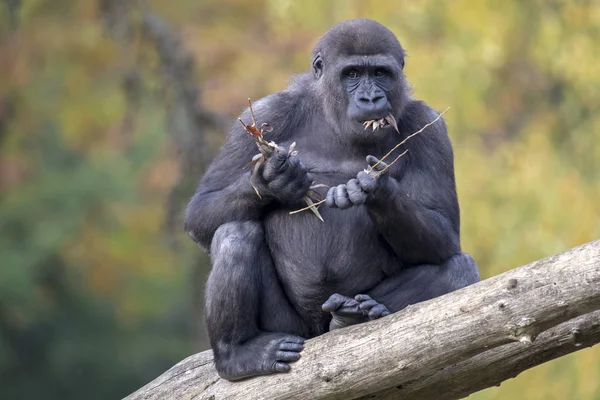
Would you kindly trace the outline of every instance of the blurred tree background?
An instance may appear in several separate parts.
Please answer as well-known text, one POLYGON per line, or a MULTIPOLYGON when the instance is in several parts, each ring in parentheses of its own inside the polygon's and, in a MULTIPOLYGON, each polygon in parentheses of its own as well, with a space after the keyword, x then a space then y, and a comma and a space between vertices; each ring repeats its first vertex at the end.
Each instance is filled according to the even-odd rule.
MULTIPOLYGON (((476 258, 484 278, 600 237, 600 2, 592 0, 473 1, 257 0, 193 0, 136 2, 124 0, 0 0, 0 399, 117 399, 129 394, 189 354, 208 348, 202 321, 202 290, 209 269, 208 258, 183 235, 181 213, 201 174, 247 101, 285 88, 290 75, 308 70, 310 49, 320 35, 335 22, 367 16, 383 23, 396 33, 408 52, 406 72, 416 96, 438 109, 452 107, 446 118, 455 149, 464 249, 476 258)), ((600 399, 600 349, 594 348, 542 365, 496 387, 470 396, 474 399, 600 399)))

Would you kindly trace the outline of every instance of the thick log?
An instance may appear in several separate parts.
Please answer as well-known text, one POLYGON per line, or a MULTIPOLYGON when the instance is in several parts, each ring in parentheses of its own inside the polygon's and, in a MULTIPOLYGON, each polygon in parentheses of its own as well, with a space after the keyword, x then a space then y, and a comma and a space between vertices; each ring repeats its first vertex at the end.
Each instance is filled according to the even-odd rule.
POLYGON ((359 399, 395 400, 401 398, 413 399, 450 400, 463 398, 474 392, 494 386, 499 386, 502 382, 515 377, 521 372, 546 362, 594 345, 600 342, 600 311, 595 311, 559 325, 544 332, 529 346, 524 346, 520 343, 508 344, 488 351, 454 365, 442 368, 430 375, 374 394, 365 396, 359 399))
POLYGON ((288 373, 259 377, 233 383, 219 378, 214 369, 210 350, 187 358, 150 383, 129 396, 128 400, 151 399, 349 399, 362 398, 385 399, 450 399, 463 397, 512 377, 526 369, 599 342, 600 336, 600 241, 595 241, 513 270, 444 296, 412 306, 382 319, 332 332, 307 341, 302 357, 288 373))

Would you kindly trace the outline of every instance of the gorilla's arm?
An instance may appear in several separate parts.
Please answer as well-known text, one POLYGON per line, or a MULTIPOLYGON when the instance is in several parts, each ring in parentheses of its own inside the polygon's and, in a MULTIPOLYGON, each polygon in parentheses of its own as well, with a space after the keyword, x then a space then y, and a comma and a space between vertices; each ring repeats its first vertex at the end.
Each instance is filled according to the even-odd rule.
MULTIPOLYGON (((456 192, 452 149, 444 123, 439 121, 421 135, 414 138, 407 145, 409 151, 403 163, 389 175, 385 174, 377 178, 377 189, 365 200, 368 212, 382 234, 401 260, 409 264, 439 264, 449 259, 452 255, 460 252, 459 226, 460 220, 458 200, 456 192)), ((428 121, 432 120, 437 115, 428 109, 420 109, 421 122, 408 131, 416 131, 428 121)))
POLYGON ((402 261, 411 265, 424 264, 440 264, 451 256, 460 252, 459 235, 457 224, 458 210, 454 205, 452 199, 454 195, 451 191, 435 186, 437 177, 423 172, 417 173, 412 172, 399 181, 391 178, 387 187, 383 188, 367 205, 370 216, 385 239, 391 246, 402 261))
MULTIPOLYGON (((417 136, 406 145, 409 151, 397 164, 390 167, 389 172, 373 178, 377 172, 385 169, 387 165, 372 156, 367 157, 367 163, 377 171, 370 174, 359 172, 356 178, 345 184, 330 189, 327 196, 327 205, 342 208, 364 205, 380 233, 401 261, 412 268, 404 268, 381 282, 365 294, 359 294, 351 298, 335 293, 323 305, 323 310, 332 313, 331 330, 377 318, 402 309, 408 305, 430 299, 479 281, 477 266, 471 257, 461 252, 459 236, 459 207, 456 193, 452 149, 444 124, 440 121, 421 136, 417 136)), ((411 126, 404 126, 402 132, 414 132, 437 116, 426 107, 420 118, 407 119, 411 126)))
MULTIPOLYGON (((430 264, 440 264, 460 251, 459 228, 459 209, 455 186, 452 148, 443 122, 440 121, 430 127, 421 135, 415 137, 407 143, 408 153, 386 172, 374 179, 375 172, 385 169, 386 165, 373 156, 367 157, 367 163, 377 170, 369 174, 363 171, 347 183, 331 188, 327 195, 327 205, 331 207, 346 208, 364 204, 378 229, 402 262, 407 265, 430 264)), ((415 132, 438 115, 422 102, 413 102, 407 109, 402 121, 401 132, 415 132)))
POLYGON ((196 242, 206 249, 210 249, 212 238, 218 227, 228 222, 258 219, 262 209, 267 204, 267 199, 262 199, 257 196, 250 184, 251 168, 243 168, 251 161, 252 153, 256 147, 250 138, 245 135, 241 128, 234 127, 216 158, 212 162, 201 180, 198 188, 187 206, 184 222, 184 229, 192 238, 196 242))
MULTIPOLYGON (((265 208, 275 200, 283 203, 295 201, 303 196, 310 185, 310 179, 297 157, 288 155, 287 151, 283 149, 269 157, 260 171, 254 182, 261 196, 257 195, 250 183, 252 170, 248 165, 258 150, 253 139, 240 125, 234 125, 224 145, 209 167, 187 207, 185 217, 185 231, 199 244, 208 250, 215 232, 223 224, 234 221, 260 220, 265 208)), ((259 124, 268 121, 276 128, 266 139, 277 142, 283 139, 282 134, 287 128, 283 123, 279 123, 278 112, 270 112, 265 104, 267 100, 255 103, 254 107, 259 124)), ((247 109, 240 118, 247 123, 251 120, 247 109)), ((284 97, 279 95, 277 101, 272 103, 287 105, 284 97)))

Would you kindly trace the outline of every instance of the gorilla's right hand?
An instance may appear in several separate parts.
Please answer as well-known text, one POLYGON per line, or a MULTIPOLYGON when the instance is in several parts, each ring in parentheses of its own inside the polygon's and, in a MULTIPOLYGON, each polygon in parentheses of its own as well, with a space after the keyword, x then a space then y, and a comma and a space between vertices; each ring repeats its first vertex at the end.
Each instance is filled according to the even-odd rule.
POLYGON ((299 200, 306 194, 312 183, 312 178, 301 163, 296 155, 289 155, 288 151, 282 147, 278 147, 274 153, 266 159, 259 174, 259 178, 255 183, 259 192, 263 197, 267 196, 283 203, 293 203, 299 200))

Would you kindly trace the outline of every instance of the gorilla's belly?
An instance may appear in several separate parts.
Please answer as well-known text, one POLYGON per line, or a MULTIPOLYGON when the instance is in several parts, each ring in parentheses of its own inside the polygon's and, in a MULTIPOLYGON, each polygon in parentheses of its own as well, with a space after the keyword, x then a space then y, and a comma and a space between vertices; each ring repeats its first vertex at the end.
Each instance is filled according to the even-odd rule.
POLYGON ((377 284, 387 274, 392 273, 400 268, 396 260, 386 247, 363 206, 345 210, 333 209, 324 206, 319 209, 325 221, 321 222, 309 211, 299 214, 289 215, 289 210, 282 210, 274 212, 265 219, 265 231, 277 273, 290 300, 303 317, 315 321, 320 320, 326 316, 321 310, 321 305, 331 294, 336 293, 352 296, 365 292, 377 284))

